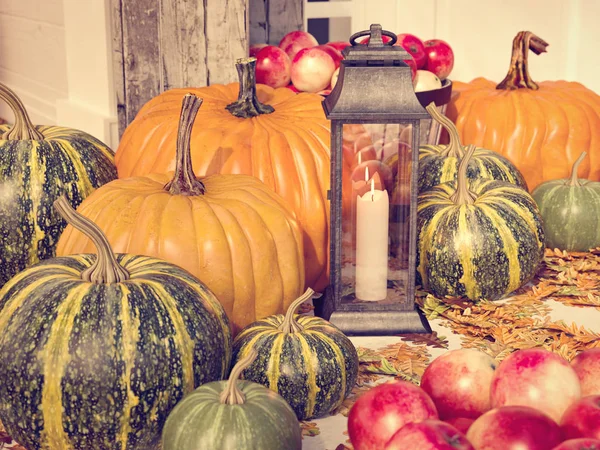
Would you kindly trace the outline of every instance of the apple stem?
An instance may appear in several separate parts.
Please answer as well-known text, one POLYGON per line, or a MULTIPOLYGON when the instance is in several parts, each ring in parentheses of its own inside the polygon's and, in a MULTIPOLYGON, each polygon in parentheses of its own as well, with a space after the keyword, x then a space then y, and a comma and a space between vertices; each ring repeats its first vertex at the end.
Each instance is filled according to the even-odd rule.
POLYGON ((546 48, 549 44, 531 32, 527 31, 522 31, 517 34, 513 41, 511 61, 509 70, 504 80, 497 85, 495 89, 510 90, 525 88, 535 90, 539 90, 539 85, 532 80, 529 74, 528 67, 528 51, 531 50, 537 55, 547 51, 546 48))
POLYGON ((457 205, 464 205, 473 204, 477 197, 474 193, 469 190, 469 182, 467 176, 467 168, 473 154, 475 152, 476 146, 471 143, 467 148, 465 153, 459 165, 457 180, 457 187, 455 193, 449 198, 457 205))
POLYGON ((431 102, 426 108, 427 111, 435 121, 437 121, 448 133, 450 142, 442 152, 439 154, 444 157, 449 157, 462 158, 464 154, 458 131, 453 122, 447 117, 439 112, 434 102, 431 102))
POLYGON ((578 170, 580 165, 585 158, 587 154, 584 150, 578 158, 574 163, 572 167, 572 172, 570 178, 565 184, 569 186, 581 186, 581 184, 578 177, 578 170))
POLYGON ((239 91, 238 100, 226 106, 226 109, 234 116, 246 119, 258 116, 262 114, 269 114, 275 111, 272 106, 261 103, 258 99, 256 85, 256 76, 255 72, 257 59, 254 57, 237 59, 236 66, 239 78, 239 91))

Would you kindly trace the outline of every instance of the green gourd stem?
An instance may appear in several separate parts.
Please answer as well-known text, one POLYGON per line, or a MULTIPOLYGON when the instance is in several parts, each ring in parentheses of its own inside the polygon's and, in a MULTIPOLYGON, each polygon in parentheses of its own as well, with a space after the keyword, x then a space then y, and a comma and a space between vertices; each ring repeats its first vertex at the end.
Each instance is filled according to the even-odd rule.
POLYGON ((293 333, 300 332, 304 329, 297 321, 294 316, 297 310, 301 304, 308 300, 313 296, 314 292, 311 288, 308 288, 303 295, 298 298, 288 307, 284 320, 278 329, 284 333, 288 334, 293 333))
POLYGON ((226 386, 219 399, 221 404, 234 405, 241 405, 245 403, 245 396, 238 387, 237 383, 242 372, 253 363, 257 356, 257 351, 252 347, 247 355, 236 363, 229 376, 226 386))
POLYGON ((475 152, 476 146, 471 143, 467 148, 464 156, 461 161, 458 169, 457 182, 457 187, 455 193, 450 198, 454 203, 458 205, 473 204, 476 199, 476 195, 469 190, 469 182, 467 176, 467 168, 473 154, 475 152))
POLYGON ((534 90, 539 90, 539 85, 532 80, 528 68, 528 53, 530 49, 537 55, 547 51, 546 49, 549 44, 534 34, 528 31, 522 31, 517 34, 513 41, 510 67, 505 79, 496 86, 496 89, 507 90, 513 90, 523 88, 534 90))
POLYGON ((107 238, 98 226, 89 219, 75 211, 64 195, 54 201, 54 207, 63 218, 72 226, 83 233, 93 241, 97 251, 97 255, 96 259, 92 265, 81 273, 81 278, 85 281, 97 284, 108 284, 119 283, 129 279, 131 274, 123 267, 119 264, 107 238))
POLYGON ((578 170, 580 165, 585 158, 587 154, 584 150, 575 162, 572 167, 572 172, 570 178, 565 184, 569 186, 581 186, 581 184, 578 177, 578 170))
POLYGON ((439 154, 444 157, 449 157, 462 158, 464 154, 458 131, 453 122, 447 117, 439 112, 434 102, 431 102, 426 108, 427 111, 435 121, 437 121, 448 133, 450 141, 443 152, 439 154))
POLYGON ((236 66, 239 78, 239 91, 238 100, 226 106, 226 109, 234 116, 247 119, 258 116, 262 114, 269 114, 275 111, 272 106, 263 104, 258 100, 256 86, 256 77, 255 70, 257 61, 255 57, 237 59, 236 66))
POLYGON ((205 194, 205 187, 201 180, 197 178, 193 170, 191 158, 191 136, 193 125, 199 109, 203 101, 202 99, 192 94, 186 94, 183 99, 178 131, 176 154, 176 163, 175 172, 172 180, 164 186, 171 195, 197 196, 205 194))
POLYGON ((0 98, 6 102, 12 110, 15 117, 15 122, 12 128, 0 136, 3 140, 43 140, 44 138, 42 134, 38 131, 32 123, 22 102, 14 92, 4 84, 0 83, 0 98))

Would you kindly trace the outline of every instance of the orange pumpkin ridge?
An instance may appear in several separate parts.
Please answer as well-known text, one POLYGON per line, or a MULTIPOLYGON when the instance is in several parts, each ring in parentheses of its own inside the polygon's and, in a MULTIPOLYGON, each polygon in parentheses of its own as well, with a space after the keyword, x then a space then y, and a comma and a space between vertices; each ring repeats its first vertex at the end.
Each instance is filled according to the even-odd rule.
MULTIPOLYGON (((126 130, 117 149, 115 160, 120 178, 168 172, 175 169, 175 145, 178 117, 182 97, 189 92, 203 98, 204 102, 192 131, 191 142, 191 160, 196 176, 218 174, 243 174, 255 176, 284 198, 286 204, 295 214, 302 228, 304 246, 306 286, 320 292, 328 285, 329 253, 329 204, 327 197, 330 181, 330 124, 323 112, 321 95, 305 93, 296 94, 286 88, 275 89, 255 83, 255 58, 238 60, 237 66, 241 83, 186 89, 174 89, 164 92, 144 105, 126 130)), ((348 173, 344 180, 349 183, 349 168, 344 168, 348 173)))
POLYGON ((568 177, 573 164, 582 151, 587 151, 590 156, 580 167, 581 177, 596 181, 600 181, 600 96, 576 82, 560 81, 534 82, 529 73, 528 58, 529 49, 538 55, 546 51, 547 43, 529 31, 518 32, 513 42, 510 68, 504 80, 498 84, 483 78, 477 78, 468 83, 454 82, 453 91, 459 94, 450 101, 446 115, 455 123, 462 141, 499 152, 510 160, 524 176, 530 191, 544 181, 568 177))
MULTIPOLYGON (((189 93, 184 97, 176 149, 175 172, 116 180, 95 191, 78 208, 79 213, 93 220, 105 234, 115 252, 154 256, 184 268, 203 282, 221 302, 232 324, 234 333, 258 319, 283 312, 304 290, 304 259, 301 227, 281 197, 255 177, 244 175, 213 175, 197 178, 193 171, 190 150, 192 124, 202 101, 189 93)), ((58 243, 57 254, 61 256, 76 253, 91 253, 95 250, 92 241, 71 226, 67 226, 58 243)))

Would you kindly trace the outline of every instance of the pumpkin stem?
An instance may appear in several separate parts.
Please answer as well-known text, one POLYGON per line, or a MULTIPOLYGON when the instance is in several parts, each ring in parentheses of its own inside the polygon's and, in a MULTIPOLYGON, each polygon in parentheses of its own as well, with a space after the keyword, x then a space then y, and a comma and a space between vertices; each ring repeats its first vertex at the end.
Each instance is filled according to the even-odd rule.
POLYGON ((164 186, 166 190, 173 195, 196 196, 205 194, 205 186, 195 175, 192 167, 190 146, 191 142, 191 135, 195 119, 203 100, 193 94, 186 94, 183 99, 178 131, 176 154, 176 163, 175 172, 172 180, 164 186))
POLYGON ((467 168, 471 158, 475 151, 476 145, 470 144, 467 148, 465 153, 459 165, 457 179, 457 188, 454 194, 450 198, 456 205, 473 204, 476 198, 476 195, 470 191, 468 187, 467 168))
POLYGON ((288 307, 284 320, 278 329, 284 333, 288 334, 293 333, 299 332, 303 330, 302 326, 298 323, 294 316, 297 310, 301 304, 308 300, 313 296, 314 292, 311 288, 308 288, 303 295, 298 298, 288 307))
POLYGON ((6 102, 12 110, 15 117, 15 122, 13 127, 1 135, 0 138, 6 140, 43 140, 44 138, 42 134, 38 131, 32 123, 22 102, 14 92, 4 84, 0 83, 0 98, 6 102))
POLYGON ((531 50, 537 55, 547 51, 546 48, 549 44, 534 34, 528 31, 522 31, 517 34, 513 41, 511 61, 509 70, 504 80, 497 85, 495 89, 512 90, 522 88, 526 88, 538 91, 539 87, 530 77, 528 69, 528 51, 531 50))
POLYGON ((239 91, 238 100, 226 106, 226 109, 234 116, 246 119, 258 116, 262 114, 269 114, 275 111, 272 106, 263 104, 258 100, 256 88, 256 79, 255 70, 257 61, 255 57, 237 59, 236 63, 236 67, 239 77, 239 91))
POLYGON ((242 372, 253 363, 257 356, 256 350, 252 347, 247 355, 236 363, 229 376, 226 387, 220 396, 220 404, 237 405, 245 404, 245 396, 238 387, 237 383, 242 372))
POLYGON ((434 102, 431 102, 426 108, 427 111, 435 121, 436 121, 447 131, 450 141, 443 152, 440 152, 441 156, 461 158, 463 157, 463 150, 458 131, 453 122, 447 117, 438 111, 434 102))
POLYGON ((572 167, 572 170, 570 178, 565 184, 569 186, 581 186, 581 183, 579 181, 578 174, 578 170, 580 165, 585 158, 587 154, 588 153, 584 151, 575 162, 572 167))
POLYGON ((81 273, 81 278, 85 281, 97 284, 108 284, 119 283, 129 279, 131 274, 123 267, 119 264, 107 238, 98 226, 89 219, 75 211, 64 195, 54 201, 54 207, 63 218, 72 226, 83 233, 92 240, 96 247, 97 251, 97 255, 96 259, 92 265, 81 273))

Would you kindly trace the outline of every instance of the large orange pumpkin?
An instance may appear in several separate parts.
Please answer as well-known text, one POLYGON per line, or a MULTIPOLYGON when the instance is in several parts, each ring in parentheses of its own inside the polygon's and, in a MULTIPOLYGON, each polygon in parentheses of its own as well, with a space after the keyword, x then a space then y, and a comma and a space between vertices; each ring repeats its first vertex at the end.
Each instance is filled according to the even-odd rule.
POLYGON ((189 91, 205 99, 192 133, 191 152, 195 173, 200 176, 215 174, 245 174, 257 177, 283 197, 301 224, 304 234, 306 284, 319 292, 328 284, 329 220, 329 208, 327 193, 330 183, 330 125, 323 112, 321 95, 304 93, 296 94, 286 88, 274 89, 264 85, 255 85, 255 58, 238 60, 237 65, 241 83, 186 89, 173 89, 163 93, 146 103, 126 130, 116 153, 116 162, 119 178, 165 172, 175 168, 175 141, 177 134, 177 124, 182 97, 189 91))
POLYGON ((462 141, 499 152, 508 158, 523 174, 531 191, 543 181, 568 177, 571 167, 582 151, 588 151, 590 157, 581 165, 580 172, 581 176, 590 180, 600 181, 600 96, 579 83, 564 81, 547 81, 536 83, 531 79, 528 69, 528 50, 538 54, 546 51, 547 43, 530 32, 521 32, 514 38, 510 69, 505 79, 499 84, 483 78, 477 78, 467 84, 454 81, 454 92, 460 93, 450 102, 446 115, 455 122, 462 141))
MULTIPOLYGON (((190 156, 190 136, 194 118, 202 101, 193 95, 185 95, 177 144, 175 173, 150 175, 116 180, 93 192, 79 207, 77 211, 95 222, 105 234, 115 252, 154 256, 178 265, 187 270, 206 284, 222 304, 236 332, 253 321, 274 314, 282 313, 304 291, 304 264, 301 229, 282 198, 256 178, 248 175, 212 175, 199 179, 193 173, 190 156)), ((94 251, 94 245, 90 238, 68 225, 58 242, 57 254, 61 256, 77 253, 90 253, 94 251)))

